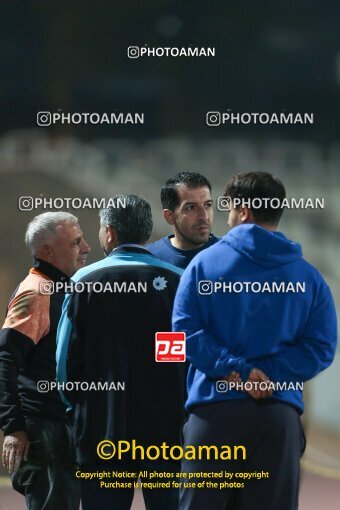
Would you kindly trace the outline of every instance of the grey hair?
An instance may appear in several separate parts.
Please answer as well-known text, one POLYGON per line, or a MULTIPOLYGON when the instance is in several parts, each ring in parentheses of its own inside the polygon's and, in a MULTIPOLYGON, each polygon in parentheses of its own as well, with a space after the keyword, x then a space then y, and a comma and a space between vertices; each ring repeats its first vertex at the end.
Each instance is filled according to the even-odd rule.
POLYGON ((57 226, 65 222, 77 223, 79 219, 72 214, 65 212, 46 212, 34 217, 28 225, 25 236, 25 242, 34 257, 42 245, 51 241, 57 234, 57 226))
POLYGON ((115 195, 111 200, 112 206, 102 210, 99 212, 101 225, 110 226, 117 232, 118 239, 120 243, 126 243, 145 244, 148 240, 151 234, 153 226, 151 207, 149 203, 144 198, 131 194, 115 195))

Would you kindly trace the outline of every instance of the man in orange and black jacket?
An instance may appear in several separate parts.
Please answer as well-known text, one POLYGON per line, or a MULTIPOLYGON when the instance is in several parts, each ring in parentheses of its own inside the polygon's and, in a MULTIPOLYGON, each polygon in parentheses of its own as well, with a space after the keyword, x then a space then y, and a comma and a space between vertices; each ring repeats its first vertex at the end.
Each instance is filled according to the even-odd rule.
POLYGON ((52 212, 38 215, 29 223, 26 234, 26 243, 34 257, 34 264, 28 275, 15 290, 9 304, 4 325, 0 333, 0 425, 5 435, 2 458, 4 465, 12 475, 13 488, 24 495, 28 510, 57 510, 61 509, 74 510, 79 509, 79 492, 76 481, 72 476, 73 460, 73 448, 68 425, 65 416, 65 407, 55 386, 55 360, 57 327, 65 294, 63 290, 53 293, 53 286, 67 284, 71 275, 85 264, 89 247, 85 241, 76 217, 68 213, 52 212))

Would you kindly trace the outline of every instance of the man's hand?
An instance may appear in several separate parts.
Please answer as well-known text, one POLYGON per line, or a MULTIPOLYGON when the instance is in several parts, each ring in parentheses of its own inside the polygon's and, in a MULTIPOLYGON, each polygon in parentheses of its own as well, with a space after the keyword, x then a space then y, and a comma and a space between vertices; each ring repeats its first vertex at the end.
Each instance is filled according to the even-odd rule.
MULTIPOLYGON (((240 388, 235 387, 234 389, 237 391, 246 391, 252 398, 256 399, 260 399, 267 398, 272 396, 272 390, 268 388, 269 389, 264 389, 259 387, 259 382, 270 383, 269 378, 259 369, 253 368, 249 374, 248 378, 247 383, 255 383, 250 390, 246 388, 243 390, 240 388)), ((229 383, 242 383, 241 375, 237 372, 233 371, 229 375, 222 378, 229 383)))
POLYGON ((254 368, 250 371, 247 382, 258 383, 253 385, 252 389, 246 390, 249 395, 255 399, 261 399, 271 397, 273 393, 271 389, 259 389, 259 383, 262 382, 269 384, 270 380, 260 369, 254 368))
POLYGON ((3 445, 2 460, 3 465, 9 472, 11 474, 19 468, 22 459, 27 460, 28 451, 29 447, 29 442, 28 437, 25 431, 18 431, 5 436, 3 445))
POLYGON ((223 379, 227 381, 228 383, 232 382, 234 383, 238 383, 242 382, 242 380, 239 373, 234 371, 232 371, 229 375, 224 377, 223 379))

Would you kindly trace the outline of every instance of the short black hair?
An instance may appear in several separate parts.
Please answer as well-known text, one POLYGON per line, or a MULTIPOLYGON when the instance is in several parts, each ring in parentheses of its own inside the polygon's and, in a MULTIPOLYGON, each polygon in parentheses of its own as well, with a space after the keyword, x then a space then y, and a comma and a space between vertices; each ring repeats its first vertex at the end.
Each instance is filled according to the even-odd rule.
MULTIPOLYGON (((268 198, 270 199, 274 198, 282 202, 286 196, 286 192, 282 182, 271 174, 266 172, 251 172, 247 173, 242 173, 234 175, 228 182, 223 196, 229 197, 232 199, 238 198, 248 200, 268 198)), ((284 210, 284 206, 276 208, 270 207, 270 201, 266 201, 260 208, 250 208, 254 217, 255 223, 262 223, 272 225, 278 225, 284 210)))
POLYGON ((198 173, 194 172, 179 172, 167 180, 165 184, 161 190, 161 201, 163 209, 168 209, 174 211, 180 203, 180 199, 178 193, 178 186, 183 185, 187 186, 189 188, 193 188, 208 187, 211 193, 211 185, 208 179, 202 175, 198 173))
POLYGON ((118 238, 120 243, 124 243, 145 244, 148 240, 151 234, 153 226, 151 207, 149 203, 144 198, 131 194, 115 195, 111 200, 114 205, 100 211, 100 215, 101 225, 109 225, 117 232, 118 238))

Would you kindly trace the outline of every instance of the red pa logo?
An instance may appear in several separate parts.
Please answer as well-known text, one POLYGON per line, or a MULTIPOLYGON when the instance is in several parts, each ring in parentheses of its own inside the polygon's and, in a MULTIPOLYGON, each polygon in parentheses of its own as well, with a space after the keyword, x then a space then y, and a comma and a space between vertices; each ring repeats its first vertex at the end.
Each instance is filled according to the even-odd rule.
POLYGON ((186 336, 184 332, 157 332, 155 336, 155 358, 156 362, 186 362, 186 354, 185 345, 186 336))

